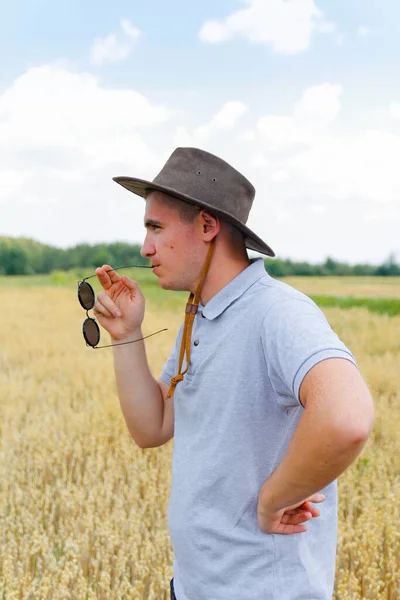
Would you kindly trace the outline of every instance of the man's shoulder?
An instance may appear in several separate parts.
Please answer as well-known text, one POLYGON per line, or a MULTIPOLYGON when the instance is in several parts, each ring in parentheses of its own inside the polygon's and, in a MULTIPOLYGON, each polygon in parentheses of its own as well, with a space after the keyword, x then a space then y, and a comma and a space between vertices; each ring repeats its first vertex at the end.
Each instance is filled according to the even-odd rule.
POLYGON ((271 311, 274 313, 281 311, 288 311, 301 312, 305 310, 315 310, 321 312, 312 299, 305 294, 293 287, 283 282, 272 277, 266 271, 265 275, 258 280, 255 292, 264 309, 266 314, 271 311))

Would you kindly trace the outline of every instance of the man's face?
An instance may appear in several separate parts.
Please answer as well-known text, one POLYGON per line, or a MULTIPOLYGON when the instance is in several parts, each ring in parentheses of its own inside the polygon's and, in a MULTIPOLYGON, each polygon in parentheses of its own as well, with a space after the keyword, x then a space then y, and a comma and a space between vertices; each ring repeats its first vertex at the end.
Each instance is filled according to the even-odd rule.
POLYGON ((182 222, 178 209, 163 201, 163 194, 159 192, 152 192, 147 195, 144 222, 147 232, 141 251, 142 255, 149 258, 153 267, 153 272, 158 278, 160 286, 165 289, 192 291, 196 286, 204 262, 207 249, 201 238, 198 218, 192 223, 182 222))

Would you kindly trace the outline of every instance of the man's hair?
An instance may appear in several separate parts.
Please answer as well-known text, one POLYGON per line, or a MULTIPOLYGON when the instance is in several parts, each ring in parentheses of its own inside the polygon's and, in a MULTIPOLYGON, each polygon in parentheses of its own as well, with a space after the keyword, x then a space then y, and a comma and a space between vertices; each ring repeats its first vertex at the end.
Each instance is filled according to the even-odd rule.
POLYGON ((188 224, 192 224, 202 209, 196 205, 185 202, 179 199, 167 194, 163 193, 164 199, 164 203, 172 208, 176 209, 180 217, 181 221, 188 224))
MULTIPOLYGON (((176 209, 182 222, 188 224, 192 224, 203 208, 198 206, 181 200, 165 193, 163 193, 165 204, 176 209)), ((233 225, 224 220, 224 222, 228 232, 233 246, 240 246, 244 245, 244 236, 242 232, 233 225)), ((204 209, 212 215, 213 215, 212 210, 204 209)))

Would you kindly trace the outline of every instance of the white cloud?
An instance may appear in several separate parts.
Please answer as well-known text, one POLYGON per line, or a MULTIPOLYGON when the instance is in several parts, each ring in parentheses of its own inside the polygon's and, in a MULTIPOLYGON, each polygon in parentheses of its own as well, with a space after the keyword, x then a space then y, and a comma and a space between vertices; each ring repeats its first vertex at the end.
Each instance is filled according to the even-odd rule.
POLYGON ((292 115, 267 115, 259 119, 257 129, 263 141, 264 149, 271 153, 298 153, 300 150, 315 146, 325 137, 326 125, 335 119, 340 110, 340 102, 339 98, 342 91, 341 86, 328 83, 312 86, 304 90, 300 99, 295 105, 292 115))
MULTIPOLYGON (((256 157, 263 155, 268 166, 268 173, 272 181, 276 181, 276 173, 284 172, 289 182, 294 182, 293 192, 301 190, 311 198, 320 195, 342 200, 355 199, 379 203, 391 201, 400 202, 400 173, 398 167, 398 156, 400 156, 400 136, 384 129, 367 129, 352 133, 345 133, 338 128, 333 129, 331 125, 339 113, 341 86, 326 83, 306 89, 290 115, 266 115, 259 119, 257 126, 258 135, 256 157)), ((396 113, 397 107, 392 105, 392 112, 396 113)))
POLYGON ((269 153, 281 153, 294 148, 312 143, 316 134, 311 128, 304 127, 301 123, 297 123, 294 118, 290 116, 271 115, 267 115, 260 118, 257 125, 257 130, 262 141, 263 149, 269 153))
POLYGON ((74 72, 58 66, 45 65, 29 69, 14 81, 0 96, 0 177, 1 233, 7 235, 24 235, 57 245, 71 245, 83 240, 89 242, 118 240, 139 241, 143 238, 143 202, 139 198, 116 185, 112 180, 113 175, 126 175, 153 178, 167 158, 171 148, 171 140, 167 133, 170 121, 174 115, 166 106, 153 102, 133 89, 104 88, 98 77, 88 73, 74 72))
POLYGON ((212 138, 213 135, 223 132, 227 132, 233 129, 241 117, 249 108, 244 103, 239 101, 226 101, 217 113, 213 116, 209 122, 196 127, 191 134, 182 126, 178 126, 174 140, 177 145, 183 145, 191 146, 202 145, 212 138))
POLYGON ((174 136, 174 145, 179 146, 186 147, 192 147, 196 145, 196 141, 194 139, 193 135, 187 131, 185 127, 180 125, 178 126, 174 136))
POLYGON ((278 221, 283 222, 289 221, 292 217, 292 215, 287 211, 278 208, 276 209, 275 210, 275 214, 278 220, 278 221))
POLYGON ((325 213, 326 209, 327 208, 323 205, 319 204, 312 204, 310 207, 311 212, 315 213, 316 214, 321 214, 325 213))
POLYGON ((288 172, 283 169, 279 169, 272 174, 272 179, 274 182, 281 183, 286 182, 289 178, 288 172))
POLYGON ((395 119, 400 119, 400 103, 398 102, 391 102, 389 110, 390 112, 391 117, 395 119))
POLYGON ((135 44, 141 33, 141 31, 134 26, 126 19, 122 19, 120 22, 123 34, 118 34, 112 33, 104 38, 96 38, 90 50, 90 60, 92 65, 100 66, 107 62, 117 62, 126 59, 131 53, 135 44))
POLYGON ((379 210, 374 210, 369 212, 366 216, 366 221, 371 222, 388 222, 400 220, 400 205, 396 206, 391 206, 388 202, 388 206, 384 206, 379 210))
POLYGON ((138 28, 137 28, 127 19, 121 19, 121 26, 124 32, 130 37, 134 40, 135 40, 140 36, 141 32, 138 28))
POLYGON ((24 186, 29 180, 32 175, 32 171, 21 170, 11 169, 0 170, 0 199, 7 200, 13 197, 22 190, 24 186))
POLYGON ((353 137, 329 135, 319 144, 289 159, 286 166, 300 179, 313 186, 322 193, 325 189, 333 197, 344 200, 359 198, 375 202, 384 202, 400 198, 400 181, 397 162, 394 156, 399 156, 400 150, 400 137, 380 130, 368 130, 353 137))
POLYGON ((249 163, 252 167, 259 168, 270 168, 272 163, 271 160, 266 157, 263 153, 259 152, 254 154, 250 156, 249 163))
POLYGON ((220 43, 237 36, 242 36, 254 43, 269 44, 275 52, 285 54, 295 54, 308 48, 313 33, 336 33, 336 25, 325 20, 323 13, 316 5, 314 0, 244 0, 246 7, 230 15, 221 21, 212 20, 205 22, 198 35, 202 41, 210 43, 220 43))
POLYGON ((357 29, 357 35, 361 37, 365 37, 368 36, 371 32, 370 28, 367 27, 363 25, 360 25, 357 29))
POLYGON ((324 122, 329 122, 335 119, 340 110, 341 106, 339 98, 342 91, 342 86, 327 83, 313 86, 304 90, 300 100, 296 105, 294 111, 294 118, 300 121, 316 120, 324 122))
POLYGON ((255 140, 255 135, 254 131, 250 130, 249 130, 240 136, 240 140, 241 139, 245 141, 252 142, 255 140))
POLYGON ((34 172, 42 177, 56 173, 66 179, 76 180, 84 177, 88 171, 100 169, 114 164, 129 166, 134 159, 136 165, 148 168, 155 161, 152 150, 143 132, 169 119, 172 113, 165 107, 153 104, 144 96, 133 90, 104 89, 96 77, 87 73, 78 73, 47 65, 30 69, 16 80, 0 97, 0 175, 5 188, 12 191, 14 184, 8 183, 14 178, 7 174, 18 166, 21 177, 27 177, 27 173, 34 172))
POLYGON ((247 107, 243 102, 237 101, 227 101, 213 117, 209 124, 202 125, 195 129, 194 137, 200 140, 204 140, 212 134, 217 131, 232 129, 243 114, 247 111, 247 107))

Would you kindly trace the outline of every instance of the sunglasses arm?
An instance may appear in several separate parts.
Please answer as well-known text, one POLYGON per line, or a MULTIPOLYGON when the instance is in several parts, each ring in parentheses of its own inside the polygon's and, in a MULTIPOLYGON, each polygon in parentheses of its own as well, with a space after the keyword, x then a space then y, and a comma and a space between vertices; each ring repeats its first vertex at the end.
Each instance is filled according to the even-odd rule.
MULTIPOLYGON (((109 269, 105 271, 107 273, 112 271, 116 271, 125 268, 152 268, 152 266, 150 265, 125 265, 113 269, 109 269)), ((95 274, 92 275, 85 278, 81 281, 79 283, 84 283, 87 279, 98 276, 95 274)))
POLYGON ((95 350, 98 349, 111 347, 133 343, 144 340, 157 334, 167 330, 169 329, 165 328, 163 329, 138 339, 126 342, 118 343, 119 344, 114 344, 99 346, 90 346, 91 345, 86 343, 86 344, 95 350))

